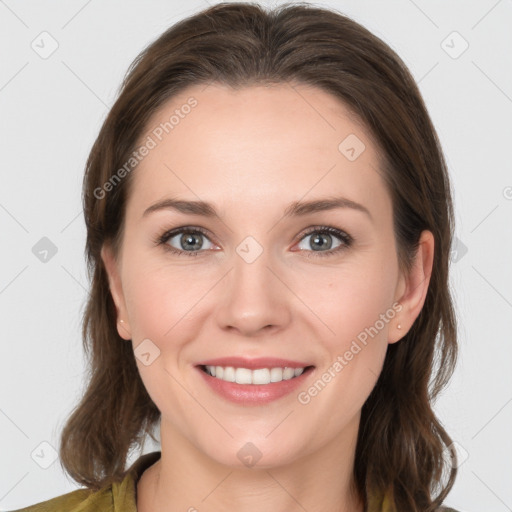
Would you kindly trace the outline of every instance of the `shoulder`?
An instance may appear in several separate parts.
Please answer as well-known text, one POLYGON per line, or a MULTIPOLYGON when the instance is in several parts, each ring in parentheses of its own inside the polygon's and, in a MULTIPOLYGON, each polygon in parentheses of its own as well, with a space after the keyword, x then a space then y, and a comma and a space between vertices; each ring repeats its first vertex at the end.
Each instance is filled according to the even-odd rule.
POLYGON ((20 509, 9 512, 105 512, 136 511, 136 485, 144 471, 161 457, 161 452, 157 451, 140 456, 129 469, 121 482, 115 482, 96 491, 85 488, 78 489, 60 496, 20 509))
POLYGON ((10 512, 73 512, 77 511, 84 512, 103 510, 106 512, 111 510, 112 500, 112 495, 111 488, 106 488, 95 492, 88 489, 79 489, 27 507, 10 512))

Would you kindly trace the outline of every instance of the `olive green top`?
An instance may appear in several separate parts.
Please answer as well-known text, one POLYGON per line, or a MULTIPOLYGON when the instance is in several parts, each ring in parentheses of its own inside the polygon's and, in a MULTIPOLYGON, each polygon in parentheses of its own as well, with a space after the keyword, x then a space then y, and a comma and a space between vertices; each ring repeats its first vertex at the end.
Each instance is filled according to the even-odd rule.
POLYGON ((11 512, 137 512, 136 501, 136 485, 143 472, 159 459, 161 455, 160 450, 143 455, 134 462, 120 483, 114 483, 96 491, 85 488, 79 489, 31 506, 17 510, 11 512))
MULTIPOLYGON (((96 491, 84 488, 76 490, 37 504, 10 512, 137 512, 136 501, 136 487, 142 473, 161 457, 161 451, 155 451, 142 456, 133 463, 120 483, 114 483, 96 491)), ((368 505, 368 512, 393 512, 386 498, 372 498, 368 505)), ((442 509, 446 512, 458 512, 452 509, 442 509)))

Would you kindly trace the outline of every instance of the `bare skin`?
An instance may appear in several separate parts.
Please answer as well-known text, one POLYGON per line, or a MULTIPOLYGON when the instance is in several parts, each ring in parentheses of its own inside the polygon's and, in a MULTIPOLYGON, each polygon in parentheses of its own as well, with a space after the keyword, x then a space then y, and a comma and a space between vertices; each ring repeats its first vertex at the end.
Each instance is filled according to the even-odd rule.
POLYGON ((400 272, 393 230, 391 198, 379 173, 379 153, 368 132, 357 122, 338 99, 321 90, 301 85, 253 86, 236 91, 216 84, 191 87, 172 99, 155 114, 143 139, 193 95, 198 104, 144 158, 134 172, 120 256, 115 260, 107 244, 102 252, 118 314, 118 333, 136 347, 147 338, 161 353, 147 366, 136 360, 145 387, 162 414, 161 427, 162 458, 145 472, 137 487, 138 512, 213 511, 223 510, 256 511, 363 512, 364 506, 354 489, 352 473, 361 408, 376 383, 389 344, 399 342, 417 317, 424 303, 432 267, 434 243, 431 232, 423 232, 413 270, 407 276, 400 272), (249 406, 232 403, 210 390, 196 366, 201 360, 234 355, 252 358, 267 356, 304 361, 315 367, 300 389, 302 402, 296 391, 267 404, 249 406), (149 206, 169 197, 213 203, 219 218, 162 209, 142 215, 149 206), (284 216, 288 204, 337 197, 349 199, 368 211, 347 206, 295 216, 284 216), (199 253, 189 257, 180 232, 159 245, 153 241, 172 228, 202 227, 207 234, 195 234, 199 253), (352 162, 337 146, 353 133, 366 147, 352 162), (262 457, 250 468, 236 454, 248 442, 257 447, 262 457), (242 247, 263 252, 250 264, 236 250, 248 236, 258 243, 242 247), (352 342, 370 325, 379 329, 355 355, 352 342), (337 234, 305 230, 325 226, 337 228, 352 238, 351 244, 337 234), (307 391, 330 369, 331 380, 318 392, 307 391), (341 371, 332 370, 340 355, 345 359, 341 371), (171 246, 184 254, 178 255, 164 249, 171 246))

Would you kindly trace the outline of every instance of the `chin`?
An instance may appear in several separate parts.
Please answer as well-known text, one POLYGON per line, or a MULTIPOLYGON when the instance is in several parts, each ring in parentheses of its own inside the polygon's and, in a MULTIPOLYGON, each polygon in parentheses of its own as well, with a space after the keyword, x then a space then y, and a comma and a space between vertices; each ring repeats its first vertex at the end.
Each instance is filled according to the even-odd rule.
POLYGON ((211 446, 202 450, 205 455, 217 463, 233 468, 240 469, 245 467, 249 469, 268 469, 285 466, 294 462, 299 458, 304 455, 304 450, 305 440, 293 442, 289 437, 286 445, 278 438, 271 440, 263 435, 257 435, 251 436, 250 432, 246 432, 242 439, 230 439, 229 441, 218 444, 212 452, 211 446))

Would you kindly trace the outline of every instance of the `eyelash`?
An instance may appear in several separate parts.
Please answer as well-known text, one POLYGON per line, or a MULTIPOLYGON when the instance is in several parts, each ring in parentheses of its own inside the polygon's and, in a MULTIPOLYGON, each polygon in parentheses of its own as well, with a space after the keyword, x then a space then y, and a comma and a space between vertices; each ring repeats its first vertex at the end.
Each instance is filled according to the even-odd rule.
MULTIPOLYGON (((323 257, 331 256, 338 254, 347 249, 353 244, 354 239, 345 232, 333 227, 325 226, 313 226, 304 233, 299 240, 299 243, 305 237, 314 233, 323 234, 327 233, 338 237, 342 243, 337 248, 326 251, 306 251, 308 258, 323 257)), ((155 245, 163 245, 165 250, 177 255, 196 256, 204 250, 194 251, 183 251, 171 246, 167 244, 168 240, 179 234, 184 233, 194 234, 199 233, 209 239, 208 233, 203 228, 190 226, 182 227, 170 230, 157 237, 154 241, 155 245)), ((304 252, 304 250, 299 250, 299 252, 304 252)))

